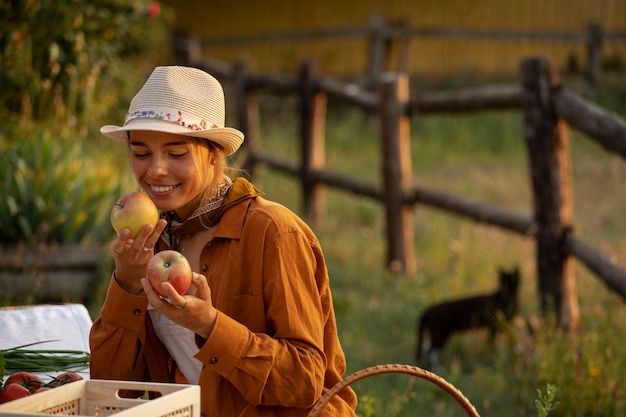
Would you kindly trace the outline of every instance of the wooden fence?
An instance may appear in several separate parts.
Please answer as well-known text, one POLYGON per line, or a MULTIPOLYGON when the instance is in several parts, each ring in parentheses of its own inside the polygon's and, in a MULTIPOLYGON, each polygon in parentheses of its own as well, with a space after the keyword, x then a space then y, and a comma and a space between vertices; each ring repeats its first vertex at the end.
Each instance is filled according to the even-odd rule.
POLYGON ((390 51, 394 44, 398 45, 398 53, 397 60, 399 70, 408 70, 409 54, 409 42, 411 38, 446 38, 469 39, 487 39, 493 41, 508 41, 513 40, 522 41, 529 40, 543 42, 552 42, 556 41, 565 42, 584 43, 586 51, 586 60, 584 72, 587 80, 592 84, 596 83, 601 76, 602 60, 602 47, 610 42, 626 42, 626 33, 617 32, 609 33, 600 24, 593 22, 589 23, 585 32, 516 31, 498 30, 481 30, 446 28, 414 28, 402 21, 396 23, 390 22, 379 16, 375 16, 371 21, 368 63, 368 69, 367 80, 374 80, 380 73, 384 71, 391 56, 390 51))
POLYGON ((381 201, 386 213, 387 265, 394 272, 412 272, 416 268, 412 219, 414 206, 423 204, 527 236, 535 241, 538 285, 542 310, 555 310, 560 326, 571 329, 578 326, 578 312, 573 263, 576 257, 611 289, 626 299, 626 273, 603 253, 589 246, 573 234, 572 186, 567 125, 576 128, 608 150, 626 158, 626 121, 590 103, 560 84, 556 70, 548 58, 524 59, 520 66, 521 82, 517 84, 489 85, 444 93, 427 93, 411 98, 407 73, 387 73, 380 77, 378 91, 374 92, 317 74, 314 62, 303 62, 298 76, 248 74, 243 63, 228 65, 185 51, 177 51, 178 63, 203 69, 232 84, 239 128, 246 134, 243 150, 247 156, 244 166, 254 179, 256 165, 263 164, 298 177, 302 187, 305 218, 315 226, 323 212, 321 195, 324 184, 381 201), (412 115, 440 112, 467 112, 516 108, 523 112, 525 139, 529 152, 533 201, 532 214, 520 213, 432 189, 412 185, 409 121, 412 115), (373 185, 332 173, 324 167, 324 126, 327 96, 332 96, 379 116, 381 120, 382 170, 383 186, 373 185), (254 91, 261 89, 280 94, 294 94, 299 97, 301 109, 301 160, 299 164, 277 159, 262 152, 254 91))
POLYGON ((557 42, 569 45, 583 44, 585 49, 585 56, 582 70, 587 80, 592 84, 600 80, 602 71, 603 49, 612 44, 622 44, 626 42, 626 31, 609 31, 597 22, 589 22, 585 29, 577 31, 555 31, 489 30, 458 28, 433 28, 411 26, 406 20, 392 21, 382 16, 373 15, 368 25, 352 27, 330 28, 316 30, 253 34, 215 38, 191 39, 189 33, 176 33, 174 39, 178 48, 186 48, 189 42, 197 42, 202 48, 245 47, 262 44, 282 44, 292 42, 301 42, 330 39, 362 38, 367 40, 367 53, 365 73, 363 77, 363 85, 372 86, 380 75, 393 67, 402 72, 411 72, 411 41, 417 39, 478 40, 486 40, 497 43, 506 42, 525 42, 529 41, 548 44, 557 42))

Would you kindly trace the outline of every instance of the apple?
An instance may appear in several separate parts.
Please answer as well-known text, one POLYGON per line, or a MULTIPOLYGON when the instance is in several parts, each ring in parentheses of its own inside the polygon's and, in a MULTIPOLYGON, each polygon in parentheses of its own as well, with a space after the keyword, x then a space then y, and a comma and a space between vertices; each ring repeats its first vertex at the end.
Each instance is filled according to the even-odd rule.
POLYGON ((126 228, 130 229, 132 239, 136 238, 143 227, 147 224, 156 225, 159 219, 159 213, 157 208, 151 199, 141 192, 131 192, 122 196, 114 205, 111 212, 110 219, 113 227, 118 235, 126 228))
POLYGON ((193 273, 190 264, 183 254, 174 250, 165 250, 155 254, 150 260, 146 267, 146 276, 154 290, 162 297, 167 297, 161 286, 162 282, 169 282, 179 294, 184 295, 190 287, 193 273))

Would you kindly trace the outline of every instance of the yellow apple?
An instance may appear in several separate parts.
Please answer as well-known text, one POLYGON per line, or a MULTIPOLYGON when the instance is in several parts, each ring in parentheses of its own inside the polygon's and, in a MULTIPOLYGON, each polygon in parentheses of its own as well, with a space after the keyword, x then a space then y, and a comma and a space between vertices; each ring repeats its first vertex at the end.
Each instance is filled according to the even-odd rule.
POLYGON ((141 192, 131 192, 122 196, 113 207, 111 212, 110 219, 113 227, 118 235, 126 228, 131 230, 131 238, 135 239, 143 227, 148 224, 155 226, 159 219, 159 213, 157 208, 151 199, 141 192))
POLYGON ((166 281, 170 283, 178 293, 182 295, 186 293, 191 284, 193 272, 191 267, 184 255, 179 252, 172 250, 165 250, 155 254, 150 260, 146 267, 146 276, 151 285, 157 293, 163 297, 167 297, 162 288, 161 284, 166 281))

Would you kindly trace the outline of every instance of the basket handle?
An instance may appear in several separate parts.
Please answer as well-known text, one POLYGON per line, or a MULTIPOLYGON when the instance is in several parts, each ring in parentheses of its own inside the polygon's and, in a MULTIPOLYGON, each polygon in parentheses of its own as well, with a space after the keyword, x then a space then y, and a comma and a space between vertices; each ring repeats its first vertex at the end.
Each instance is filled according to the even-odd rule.
POLYGON ((370 376, 385 373, 405 373, 425 379, 433 383, 438 386, 454 398, 465 410, 470 417, 480 417, 474 406, 470 402, 458 389, 438 375, 415 366, 400 364, 387 364, 385 365, 378 365, 358 371, 345 378, 334 386, 323 396, 319 400, 309 413, 307 417, 316 417, 327 402, 342 389, 354 382, 370 376))

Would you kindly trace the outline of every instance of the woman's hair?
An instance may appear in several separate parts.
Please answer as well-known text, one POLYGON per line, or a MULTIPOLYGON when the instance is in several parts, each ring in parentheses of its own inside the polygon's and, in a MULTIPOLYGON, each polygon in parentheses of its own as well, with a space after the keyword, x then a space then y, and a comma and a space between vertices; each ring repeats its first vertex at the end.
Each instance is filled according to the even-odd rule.
POLYGON ((189 148, 194 164, 203 183, 203 190, 199 206, 203 206, 207 202, 211 195, 218 185, 224 181, 224 176, 226 168, 226 158, 222 149, 214 143, 205 139, 197 138, 191 138, 189 141, 190 146, 189 148))

